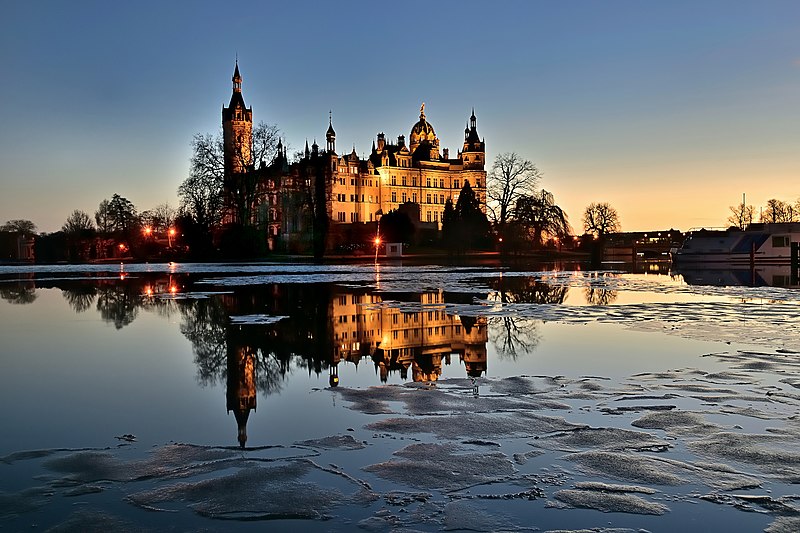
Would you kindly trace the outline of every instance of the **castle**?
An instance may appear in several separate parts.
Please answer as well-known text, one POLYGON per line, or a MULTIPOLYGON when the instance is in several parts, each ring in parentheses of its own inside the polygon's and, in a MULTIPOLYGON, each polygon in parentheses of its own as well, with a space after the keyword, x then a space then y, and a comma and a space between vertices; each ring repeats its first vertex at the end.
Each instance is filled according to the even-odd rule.
POLYGON ((226 206, 226 222, 242 222, 234 207, 236 193, 249 186, 259 188, 259 194, 251 196, 252 205, 244 212, 249 222, 265 229, 269 249, 299 250, 310 245, 309 230, 320 215, 326 216, 329 237, 327 247, 358 240, 365 235, 376 235, 379 217, 403 206, 417 229, 440 231, 445 204, 448 199, 455 203, 464 184, 469 183, 485 213, 486 201, 485 145, 478 135, 474 110, 465 129, 462 149, 452 159, 447 148, 442 149, 434 128, 427 120, 424 102, 420 109, 419 120, 412 126, 407 144, 405 135, 398 136, 395 143, 388 142, 384 133, 378 133, 368 157, 362 160, 355 151, 339 156, 336 151, 336 135, 330 116, 324 151, 314 142, 310 148, 306 145, 298 160, 290 163, 284 145, 279 141, 274 159, 270 163, 253 161, 253 111, 245 105, 242 93, 242 81, 237 60, 233 76, 233 91, 229 106, 222 109, 226 206))

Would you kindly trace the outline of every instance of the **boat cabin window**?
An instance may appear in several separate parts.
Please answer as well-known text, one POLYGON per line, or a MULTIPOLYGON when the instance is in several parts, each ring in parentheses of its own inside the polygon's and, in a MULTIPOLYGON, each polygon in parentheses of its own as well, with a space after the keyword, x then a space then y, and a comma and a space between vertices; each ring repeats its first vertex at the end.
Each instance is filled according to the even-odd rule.
POLYGON ((772 237, 772 248, 785 247, 790 247, 790 237, 787 235, 778 235, 772 237))

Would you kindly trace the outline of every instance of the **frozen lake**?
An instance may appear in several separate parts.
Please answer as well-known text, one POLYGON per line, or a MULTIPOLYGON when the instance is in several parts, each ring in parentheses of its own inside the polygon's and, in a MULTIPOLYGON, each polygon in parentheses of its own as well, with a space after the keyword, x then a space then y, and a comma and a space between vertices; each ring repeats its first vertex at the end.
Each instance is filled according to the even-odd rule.
POLYGON ((737 276, 664 274, 443 266, 239 264, 135 264, 80 266, 0 266, 0 421, 0 530, 103 530, 438 531, 538 531, 561 530, 632 531, 800 531, 800 374, 800 290, 776 287, 736 285, 737 276))

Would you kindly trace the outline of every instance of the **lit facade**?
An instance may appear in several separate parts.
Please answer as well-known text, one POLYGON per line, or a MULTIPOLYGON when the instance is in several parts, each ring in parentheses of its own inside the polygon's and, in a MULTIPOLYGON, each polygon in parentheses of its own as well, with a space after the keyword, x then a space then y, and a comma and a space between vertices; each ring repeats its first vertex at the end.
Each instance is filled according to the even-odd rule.
POLYGON ((477 377, 486 370, 488 332, 485 318, 462 317, 446 313, 442 291, 422 293, 419 297, 419 305, 411 309, 401 309, 382 305, 382 298, 376 294, 341 293, 331 299, 331 312, 335 363, 344 360, 356 362, 362 357, 371 355, 384 382, 390 370, 399 370, 404 379, 409 368, 414 381, 436 381, 441 373, 443 364, 450 364, 451 356, 455 355, 464 363, 467 375, 477 377))
MULTIPOLYGON (((405 204, 413 206, 409 211, 416 215, 412 222, 431 229, 440 229, 445 204, 448 199, 455 204, 463 186, 469 182, 485 213, 486 197, 485 145, 479 137, 474 109, 468 120, 461 149, 451 159, 449 148, 442 149, 433 126, 427 119, 424 103, 420 109, 419 120, 412 126, 407 143, 404 135, 399 135, 394 143, 388 142, 384 133, 378 133, 369 156, 363 159, 357 155, 355 148, 349 153, 340 155, 336 151, 336 135, 331 119, 325 137, 326 145, 323 150, 315 142, 311 147, 307 145, 299 160, 289 163, 285 147, 279 144, 276 156, 269 166, 262 164, 257 169, 250 159, 252 138, 252 108, 245 107, 241 89, 242 80, 237 64, 233 78, 233 93, 229 107, 223 107, 223 137, 226 178, 251 170, 262 175, 265 192, 253 210, 259 223, 266 226, 270 247, 282 240, 285 247, 306 241, 311 223, 309 208, 318 179, 325 180, 325 204, 331 235, 346 235, 349 225, 377 223, 380 216, 405 204)), ((335 243, 337 239, 330 239, 329 246, 335 243)))

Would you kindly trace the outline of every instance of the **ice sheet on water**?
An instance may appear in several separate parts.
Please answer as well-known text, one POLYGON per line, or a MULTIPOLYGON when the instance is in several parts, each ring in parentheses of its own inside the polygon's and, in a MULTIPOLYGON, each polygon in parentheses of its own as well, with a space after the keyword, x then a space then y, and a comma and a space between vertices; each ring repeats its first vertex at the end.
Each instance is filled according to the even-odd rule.
POLYGON ((667 411, 662 411, 650 412, 635 420, 630 424, 635 427, 646 429, 659 429, 664 430, 671 435, 706 435, 714 433, 722 428, 718 425, 707 422, 703 416, 698 413, 679 410, 671 410, 667 411))
POLYGON ((324 475, 309 462, 296 461, 290 463, 271 466, 262 466, 252 463, 232 474, 198 481, 180 483, 138 492, 127 497, 130 502, 145 509, 159 510, 165 504, 171 502, 186 502, 195 513, 211 518, 236 520, 303 519, 324 519, 333 508, 339 505, 358 502, 356 496, 363 488, 354 485, 354 491, 347 495, 338 488, 338 476, 334 476, 337 483, 311 482, 306 479, 313 470, 319 475, 324 475))
POLYGON ((472 500, 461 500, 448 503, 444 509, 444 531, 505 532, 522 531, 523 529, 518 526, 508 517, 500 513, 491 506, 485 505, 478 501, 472 500))
POLYGON ((455 444, 424 444, 410 445, 394 453, 396 457, 388 461, 364 467, 364 470, 375 474, 385 479, 419 489, 453 491, 495 481, 500 478, 512 475, 515 471, 513 464, 504 453, 496 452, 468 453, 455 444))
POLYGON ((718 432, 699 440, 687 442, 686 446, 695 453, 702 456, 732 460, 771 474, 777 478, 790 483, 800 483, 800 432, 787 426, 781 434, 755 434, 728 432, 718 432))
POLYGON ((795 533, 800 531, 800 517, 793 516, 795 517, 779 517, 774 521, 765 529, 765 533, 795 533))
POLYGON ((284 316, 279 316, 263 314, 251 314, 247 315, 233 315, 229 317, 232 324, 262 325, 268 325, 273 324, 290 317, 284 316))
POLYGON ((47 529, 47 533, 69 533, 78 531, 88 533, 106 533, 112 531, 116 533, 141 532, 154 531, 148 528, 144 528, 140 525, 135 525, 121 518, 115 516, 108 513, 95 510, 83 509, 74 512, 63 522, 51 528, 47 529))
POLYGON ((336 449, 345 450, 357 450, 365 448, 366 446, 363 442, 355 440, 351 435, 336 435, 315 439, 299 441, 294 444, 315 448, 332 450, 336 449))
POLYGON ((5 519, 14 517, 18 515, 36 511, 48 504, 53 495, 53 491, 45 487, 31 487, 18 492, 0 492, 0 519, 5 519))
MULTIPOLYGON (((388 414, 393 412, 388 402, 403 402, 407 412, 412 414, 427 415, 439 413, 491 413, 503 411, 525 411, 549 409, 568 410, 570 406, 549 397, 538 395, 519 395, 510 393, 506 396, 490 396, 486 395, 475 397, 471 394, 472 386, 471 381, 447 379, 439 382, 440 386, 433 387, 415 384, 400 386, 383 386, 360 389, 338 388, 333 390, 341 394, 344 399, 353 403, 353 409, 369 414, 388 414), (465 394, 453 394, 459 390, 465 394)), ((498 385, 498 390, 510 390, 498 385)), ((491 386, 494 391, 496 382, 492 382, 491 386)))
POLYGON ((581 508, 592 509, 604 512, 616 512, 651 515, 662 515, 670 510, 666 505, 656 502, 652 502, 625 491, 611 491, 592 489, 564 489, 557 492, 552 496, 567 508, 581 508))
POLYGON ((237 456, 233 451, 186 445, 167 445, 156 449, 144 460, 126 461, 109 451, 84 451, 52 458, 45 461, 42 466, 52 471, 66 474, 67 479, 85 483, 100 481, 125 481, 153 477, 178 477, 195 474, 201 471, 208 472, 225 468, 227 460, 237 456))
POLYGON ((582 450, 587 448, 620 451, 629 450, 633 451, 642 450, 661 450, 670 447, 669 443, 645 432, 609 427, 592 428, 588 427, 583 427, 566 432, 562 432, 544 436, 535 441, 534 445, 542 448, 573 452, 582 450))
POLYGON ((671 486, 692 483, 702 483, 710 487, 726 490, 731 490, 758 487, 762 481, 745 473, 737 471, 725 464, 682 461, 663 457, 659 457, 643 454, 591 450, 567 455, 565 459, 576 463, 583 470, 591 474, 608 476, 614 479, 629 482, 671 486))
POLYGON ((455 416, 417 416, 386 419, 366 425, 367 429, 375 431, 408 434, 426 433, 433 434, 442 439, 456 440, 466 438, 488 439, 513 436, 531 436, 572 429, 583 425, 569 423, 564 418, 525 412, 517 412, 506 415, 500 414, 487 415, 466 413, 455 416))

